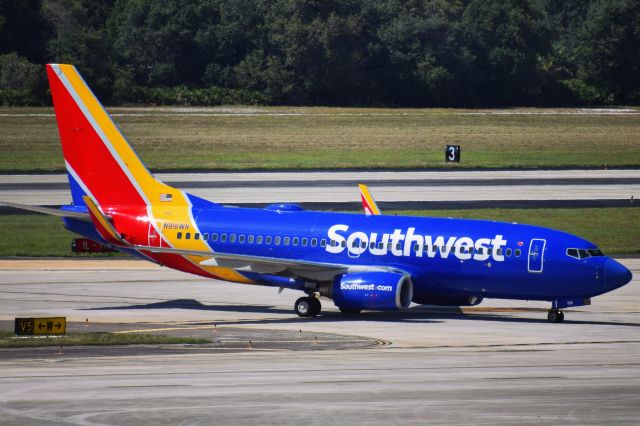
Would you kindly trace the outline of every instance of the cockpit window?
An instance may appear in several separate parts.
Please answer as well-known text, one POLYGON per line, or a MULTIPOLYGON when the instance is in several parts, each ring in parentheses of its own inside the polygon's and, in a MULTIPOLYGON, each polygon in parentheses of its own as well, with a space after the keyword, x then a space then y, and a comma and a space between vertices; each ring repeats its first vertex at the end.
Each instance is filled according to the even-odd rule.
POLYGON ((578 259, 582 259, 599 256, 604 256, 600 249, 586 249, 568 248, 566 252, 567 256, 572 257, 578 259))

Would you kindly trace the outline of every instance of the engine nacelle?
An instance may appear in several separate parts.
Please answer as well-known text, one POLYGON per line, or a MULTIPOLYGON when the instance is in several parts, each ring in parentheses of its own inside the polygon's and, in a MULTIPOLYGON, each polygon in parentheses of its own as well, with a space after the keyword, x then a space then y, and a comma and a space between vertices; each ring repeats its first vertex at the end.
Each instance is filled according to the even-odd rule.
POLYGON ((416 297, 413 299, 413 303, 430 305, 447 306, 474 306, 479 304, 483 301, 483 297, 475 296, 448 296, 431 295, 416 297))
POLYGON ((321 295, 332 298, 336 306, 342 309, 353 310, 397 310, 406 309, 410 306, 413 294, 413 286, 409 276, 400 273, 371 271, 344 274, 335 278, 333 282, 320 287, 321 295))

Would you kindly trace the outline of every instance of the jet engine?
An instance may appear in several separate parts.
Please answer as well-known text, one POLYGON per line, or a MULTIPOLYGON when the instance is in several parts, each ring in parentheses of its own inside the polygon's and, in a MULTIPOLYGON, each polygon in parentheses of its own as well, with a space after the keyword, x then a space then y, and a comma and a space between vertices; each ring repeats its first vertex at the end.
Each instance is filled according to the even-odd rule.
POLYGON ((358 312, 362 310, 398 310, 407 309, 411 303, 413 292, 413 286, 409 276, 401 273, 377 271, 362 272, 342 274, 336 277, 333 282, 321 285, 319 290, 321 295, 332 299, 337 307, 344 312, 358 312))
POLYGON ((429 295, 423 295, 419 296, 415 296, 413 299, 413 302, 419 304, 433 305, 444 306, 474 306, 479 304, 483 301, 483 297, 471 296, 451 296, 429 295))

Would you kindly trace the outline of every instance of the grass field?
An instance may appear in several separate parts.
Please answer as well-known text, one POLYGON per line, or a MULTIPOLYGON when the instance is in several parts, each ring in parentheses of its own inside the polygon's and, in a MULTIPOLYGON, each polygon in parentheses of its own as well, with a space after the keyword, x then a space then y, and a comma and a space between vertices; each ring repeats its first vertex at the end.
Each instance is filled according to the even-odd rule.
POLYGON ((21 347, 62 346, 68 346, 89 345, 93 346, 124 345, 163 344, 196 344, 211 343, 210 340, 198 338, 190 338, 170 336, 132 333, 125 334, 105 333, 71 333, 62 337, 50 338, 24 338, 16 339, 14 333, 9 331, 0 331, 0 348, 21 347))
MULTIPOLYGON (((411 211, 385 212, 420 216, 425 215, 444 217, 479 218, 510 222, 527 223, 563 230, 583 237, 595 243, 607 254, 640 254, 640 208, 635 207, 624 208, 539 209, 494 209, 411 211)), ((38 215, 0 215, 0 235, 4 236, 0 241, 0 256, 78 256, 70 252, 70 245, 73 234, 64 229, 58 218, 38 215)))
MULTIPOLYGON (((159 170, 319 169, 360 168, 515 167, 640 166, 640 114, 574 114, 577 110, 535 110, 529 109, 486 111, 421 109, 377 109, 232 107, 228 108, 110 108, 115 120, 150 169, 159 170), (461 165, 445 166, 444 149, 446 144, 461 144, 463 152, 461 165)), ((0 108, 0 172, 63 171, 63 163, 53 111, 49 108, 0 108)))

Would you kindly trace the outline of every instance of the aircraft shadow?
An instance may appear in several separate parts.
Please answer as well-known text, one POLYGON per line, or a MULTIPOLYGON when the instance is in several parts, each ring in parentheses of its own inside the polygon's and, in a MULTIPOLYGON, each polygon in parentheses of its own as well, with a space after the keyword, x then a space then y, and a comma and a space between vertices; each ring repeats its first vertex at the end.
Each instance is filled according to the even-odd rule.
MULTIPOLYGON (((243 319, 236 323, 249 324, 285 324, 298 323, 302 321, 312 321, 316 323, 325 323, 349 321, 362 321, 404 323, 437 323, 452 320, 491 321, 509 323, 548 323, 545 310, 538 310, 539 318, 527 318, 515 316, 516 314, 498 314, 487 312, 464 313, 459 307, 423 306, 418 306, 402 312, 377 312, 373 311, 356 314, 345 314, 338 312, 326 311, 313 318, 300 318, 294 314, 292 309, 286 309, 273 306, 259 305, 228 305, 210 304, 206 305, 194 299, 178 299, 146 304, 90 308, 86 310, 127 310, 150 309, 182 309, 217 312, 238 312, 270 314, 286 314, 286 318, 243 319)), ((640 327, 640 323, 597 321, 571 320, 571 311, 566 311, 565 324, 575 324, 640 327)), ((232 324, 236 321, 225 321, 226 324, 232 324)))
POLYGON ((177 299, 166 301, 144 304, 104 307, 90 308, 86 310, 128 310, 161 309, 183 309, 208 311, 229 312, 251 312, 260 313, 283 314, 288 314, 292 313, 292 309, 284 309, 262 305, 205 305, 198 301, 193 299, 177 299))

